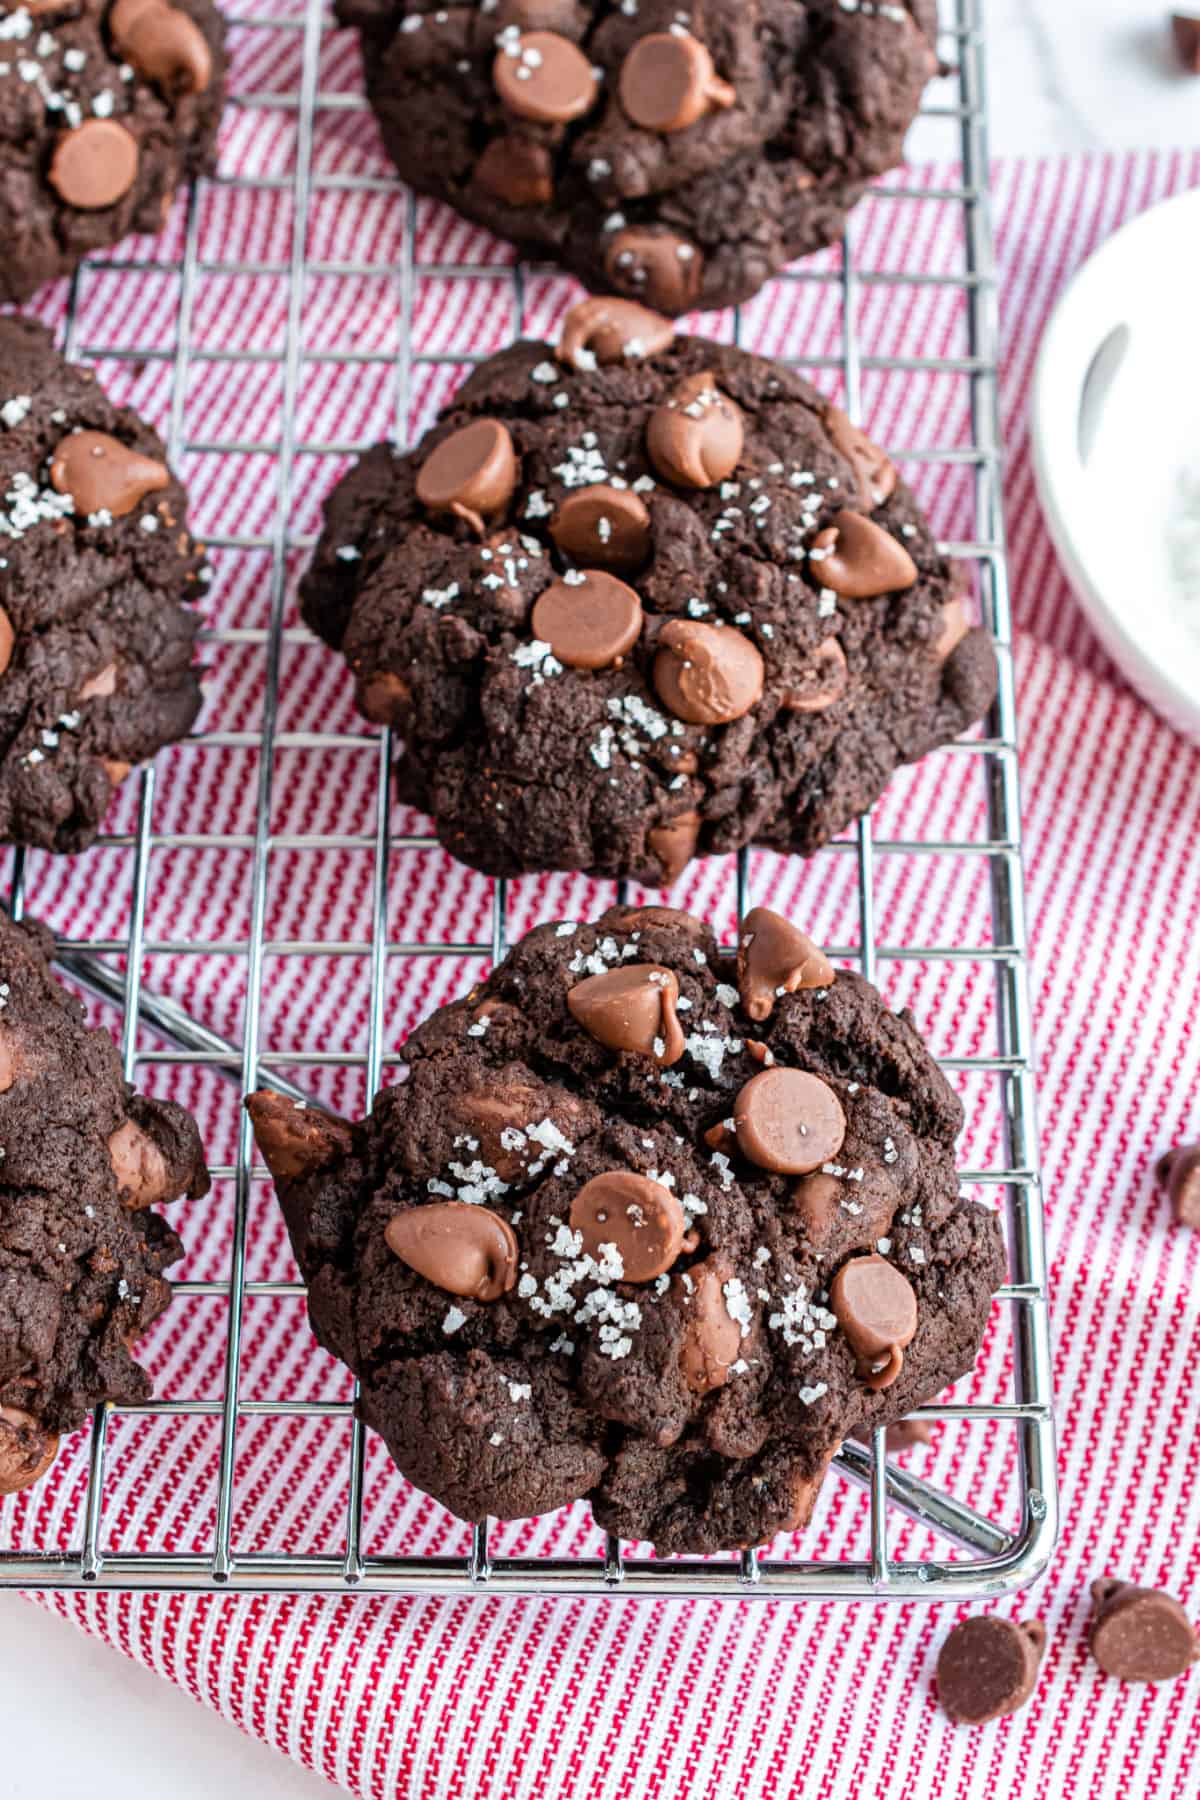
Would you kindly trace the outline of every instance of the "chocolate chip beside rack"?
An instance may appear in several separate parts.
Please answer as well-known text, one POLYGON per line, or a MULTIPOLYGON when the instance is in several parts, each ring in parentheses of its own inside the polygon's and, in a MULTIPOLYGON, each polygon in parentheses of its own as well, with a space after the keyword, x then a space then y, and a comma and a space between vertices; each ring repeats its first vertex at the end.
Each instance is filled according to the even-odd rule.
POLYGON ((938 1697, 944 1711, 953 1721, 976 1726, 1013 1713, 1026 1703, 1034 1691, 1046 1643, 1046 1632, 1041 1620, 1010 1621, 992 1613, 963 1620, 953 1628, 939 1652, 936 1677, 938 1697))

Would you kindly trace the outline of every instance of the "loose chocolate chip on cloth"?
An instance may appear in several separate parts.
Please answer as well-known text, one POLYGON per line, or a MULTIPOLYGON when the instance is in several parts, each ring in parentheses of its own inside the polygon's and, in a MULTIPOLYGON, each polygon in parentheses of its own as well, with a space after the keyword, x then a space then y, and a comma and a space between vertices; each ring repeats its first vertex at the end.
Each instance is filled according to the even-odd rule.
POLYGON ((61 5, 9 9, 5 22, 5 55, 0 61, 0 233, 6 249, 0 268, 0 300, 23 301, 45 282, 71 272, 83 258, 133 233, 159 233, 179 185, 211 167, 225 90, 224 23, 214 0, 96 0, 65 0, 61 5))
POLYGON ((334 490, 301 598, 305 620, 350 663, 362 711, 399 734, 398 796, 432 815, 440 841, 459 859, 498 876, 551 868, 669 885, 693 854, 728 852, 753 842, 811 853, 871 805, 897 766, 958 735, 988 708, 997 672, 989 635, 965 621, 961 579, 885 454, 796 373, 742 351, 674 334, 668 322, 625 300, 583 300, 566 317, 558 345, 522 343, 482 364, 416 449, 373 448, 334 490), (947 609, 956 609, 956 634, 947 642, 947 609))
POLYGON ((937 1662, 937 1693, 944 1711, 955 1721, 976 1726, 1017 1711, 1032 1696, 1046 1644, 1046 1632, 1041 1620, 1011 1621, 990 1613, 963 1620, 953 1628, 943 1644, 937 1662))
POLYGON ((1168 1594, 1106 1576, 1091 1583, 1094 1607, 1088 1643, 1093 1657, 1105 1673, 1124 1681, 1153 1682, 1175 1678, 1200 1660, 1200 1647, 1195 1630, 1180 1603, 1168 1594))
POLYGON ((182 1255, 180 1240, 153 1207, 181 1196, 201 1196, 209 1186, 197 1125, 181 1106, 139 1094, 124 1081, 118 1051, 106 1031, 86 1027, 83 1006, 56 983, 48 967, 52 935, 37 923, 15 924, 0 911, 0 1244, 0 1494, 16 1491, 41 1477, 54 1459, 58 1434, 75 1430, 102 1401, 133 1403, 149 1398, 152 1384, 131 1354, 137 1340, 167 1307, 171 1292, 162 1272, 182 1255))
POLYGON ((1192 1229, 1200 1229, 1200 1145, 1186 1145, 1170 1150, 1160 1158, 1156 1171, 1159 1181, 1165 1184, 1167 1193, 1175 1218, 1179 1223, 1192 1229))
POLYGON ((43 326, 16 316, 0 319, 0 521, 4 551, 0 573, 0 841, 60 851, 81 851, 95 838, 116 787, 135 765, 188 733, 200 708, 200 688, 193 662, 200 617, 186 605, 199 597, 208 574, 201 554, 186 530, 187 495, 164 461, 163 447, 154 430, 130 410, 113 406, 89 370, 64 361, 43 326))
POLYGON ((435 0, 338 0, 337 18, 360 31, 368 92, 387 149, 407 183, 514 242, 536 260, 557 259, 593 289, 606 288, 670 313, 745 300, 792 259, 835 241, 864 186, 901 160, 904 137, 935 67, 936 7, 928 0, 902 6, 846 4, 846 0, 706 0, 681 14, 676 0, 643 0, 618 7, 592 0, 444 8, 435 0))
MULTIPOLYGON (((483 984, 431 1016, 405 1043, 406 1081, 381 1092, 368 1119, 346 1125, 265 1093, 248 1100, 258 1144, 273 1174, 320 1340, 361 1382, 361 1412, 411 1480, 463 1518, 526 1517, 587 1497, 601 1526, 672 1553, 757 1544, 805 1523, 832 1453, 850 1430, 897 1422, 971 1367, 1005 1262, 996 1215, 959 1195, 953 1156, 962 1108, 907 1017, 890 1013, 869 983, 840 969, 824 988, 783 991, 765 1020, 752 1020, 708 926, 673 909, 616 907, 593 924, 543 924, 528 934, 483 984), (739 1118, 746 1090, 767 1074, 812 1085, 816 1120, 836 1114, 839 1147, 821 1172, 834 1196, 816 1230, 797 1199, 793 1157, 748 1155, 739 1118), (868 1263, 877 1273, 839 1317, 838 1284, 868 1263), (904 1344, 886 1390, 873 1381, 874 1362, 904 1344), (670 1055, 668 1011, 682 1031, 670 1055), (710 1139, 734 1119, 723 1148, 710 1139)), ((785 923, 760 910, 758 928, 786 941, 785 923)))

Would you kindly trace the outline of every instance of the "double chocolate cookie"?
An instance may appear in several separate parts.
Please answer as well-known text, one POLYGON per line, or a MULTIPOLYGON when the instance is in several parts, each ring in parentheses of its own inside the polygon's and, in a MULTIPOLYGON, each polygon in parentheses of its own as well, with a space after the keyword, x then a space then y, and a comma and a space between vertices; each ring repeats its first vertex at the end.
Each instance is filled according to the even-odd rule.
POLYGON ((183 1253, 180 1241, 152 1206, 178 1197, 202 1195, 209 1184, 196 1124, 181 1106, 139 1095, 124 1081, 117 1049, 104 1031, 85 1027, 83 1007, 57 984, 46 965, 53 939, 37 924, 15 925, 0 911, 0 1494, 15 1492, 44 1474, 56 1452, 58 1435, 81 1425, 91 1407, 103 1401, 138 1402, 150 1395, 150 1379, 132 1358, 131 1347, 166 1308, 171 1292, 161 1273, 183 1253))
POLYGON ((216 139, 225 87, 224 26, 213 0, 48 0, 6 9, 0 19, 0 229, 6 248, 0 268, 0 299, 22 301, 45 281, 69 273, 86 256, 132 233, 157 233, 165 223, 176 187, 208 166, 216 139))
POLYGON ((696 852, 728 852, 753 842, 809 853, 871 806, 896 767, 953 738, 988 709, 997 677, 991 639, 965 617, 961 572, 940 550, 915 500, 884 453, 797 373, 737 349, 675 334, 669 321, 628 301, 593 298, 568 314, 559 346, 522 342, 479 367, 415 451, 373 448, 335 489, 301 598, 305 619, 354 669, 362 712, 400 732, 399 796, 433 816, 441 842, 460 859, 497 876, 550 868, 669 884, 696 852))
POLYGON ((711 929, 685 912, 617 907, 594 924, 542 924, 476 990, 433 1015, 406 1043, 409 1078, 379 1095, 370 1117, 352 1125, 262 1091, 247 1101, 258 1142, 274 1176, 320 1341, 359 1377, 362 1412, 410 1479, 464 1519, 529 1516, 587 1496, 604 1528, 673 1553, 755 1544, 805 1524, 832 1452, 855 1427, 898 1421, 971 1367, 1005 1261, 996 1215, 959 1197, 953 1156, 962 1110, 907 1015, 893 1015, 863 978, 833 969, 819 949, 780 915, 756 908, 742 923, 736 968, 720 956, 711 929))
POLYGON ((691 0, 488 0, 446 8, 431 0, 338 0, 338 17, 361 31, 367 87, 388 150, 405 181, 517 244, 528 256, 557 258, 594 290, 612 290, 671 314, 745 300, 789 261, 835 240, 866 183, 901 160, 904 136, 935 66, 935 0, 691 0))
POLYGON ((134 412, 111 404, 88 369, 65 362, 42 326, 20 317, 0 319, 0 797, 0 840, 60 851, 79 851, 94 839, 117 784, 162 746, 187 735, 200 708, 200 688, 192 664, 199 619, 183 602, 196 597, 208 575, 201 554, 185 528, 187 496, 164 462, 162 441, 134 412))

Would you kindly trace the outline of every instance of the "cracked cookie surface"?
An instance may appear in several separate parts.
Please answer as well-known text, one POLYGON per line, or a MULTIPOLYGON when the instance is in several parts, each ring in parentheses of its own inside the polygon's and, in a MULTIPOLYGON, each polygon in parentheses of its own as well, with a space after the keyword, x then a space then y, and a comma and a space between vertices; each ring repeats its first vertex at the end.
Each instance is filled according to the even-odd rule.
POLYGON ((405 180, 540 258, 556 257, 594 290, 607 288, 671 313, 744 301, 793 258, 835 241, 866 183, 900 161, 904 136, 935 66, 936 11, 928 0, 902 5, 859 0, 630 0, 589 4, 581 0, 490 0, 446 8, 431 0, 339 0, 338 17, 361 32, 368 93, 387 148, 405 180))
POLYGON ((225 89, 224 24, 212 0, 113 0, 112 5, 73 0, 58 4, 6 7, 0 18, 0 228, 7 251, 0 269, 0 299, 22 301, 46 281, 71 272, 83 258, 133 233, 159 233, 179 184, 208 168, 212 160, 225 89))
POLYGON ((131 1354, 136 1341, 166 1308, 171 1294, 162 1272, 182 1255, 181 1240, 152 1206, 181 1196, 201 1196, 209 1185, 197 1127, 183 1107, 139 1094, 124 1081, 118 1051, 106 1031, 86 1027, 83 1007, 50 974, 51 933, 35 923, 16 924, 0 912, 0 1352, 0 1493, 13 1491, 42 1473, 53 1459, 55 1435, 78 1428, 92 1407, 104 1401, 134 1403, 150 1396, 150 1380, 131 1354))
POLYGON ((898 766, 955 737, 988 709, 997 677, 991 639, 964 615, 961 572, 939 549, 920 508, 884 454, 794 371, 737 349, 673 333, 668 321, 628 302, 593 298, 568 313, 559 346, 522 342, 481 365, 415 451, 375 447, 326 501, 324 530, 301 592, 305 619, 355 670, 360 708, 403 738, 397 770, 399 797, 431 814, 443 845, 463 861, 497 876, 550 868, 669 884, 693 854, 728 852, 753 842, 809 854, 870 807, 898 766))
POLYGON ((136 764, 190 732, 202 700, 193 658, 200 618, 184 603, 197 598, 208 575, 202 555, 186 530, 187 495, 167 467, 159 435, 130 409, 114 406, 89 370, 63 360, 43 326, 14 316, 0 322, 0 840, 58 851, 80 851, 94 839, 117 786, 136 764))
POLYGON ((587 1496, 601 1527, 674 1553, 749 1545, 805 1523, 831 1454, 852 1429, 901 1419, 972 1366, 1005 1259, 996 1215, 959 1195, 953 1156, 962 1110, 907 1015, 894 1015, 860 976, 836 971, 789 922, 758 908, 744 920, 736 969, 700 921, 669 908, 613 908, 594 925, 566 922, 536 927, 469 996, 434 1013, 406 1043, 407 1081, 380 1094, 368 1119, 351 1125, 263 1092, 248 1101, 258 1143, 274 1175, 319 1340, 360 1379, 362 1417, 381 1433, 404 1474, 464 1519, 530 1516, 587 1496))

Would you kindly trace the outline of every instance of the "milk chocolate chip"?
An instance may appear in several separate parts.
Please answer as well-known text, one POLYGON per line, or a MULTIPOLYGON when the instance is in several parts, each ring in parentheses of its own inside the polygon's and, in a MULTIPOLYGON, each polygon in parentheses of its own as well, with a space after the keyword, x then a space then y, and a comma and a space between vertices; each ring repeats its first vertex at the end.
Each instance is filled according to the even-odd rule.
POLYGON ((205 92, 211 83, 213 57, 201 29, 187 13, 160 0, 116 0, 109 14, 109 27, 115 48, 146 79, 154 83, 170 97, 181 94, 205 92))
POLYGON ((1104 1672, 1124 1681, 1161 1681, 1181 1675, 1200 1658, 1196 1632, 1179 1602, 1164 1592, 1134 1585, 1109 1576, 1092 1582, 1091 1591, 1095 1606, 1089 1636, 1091 1654, 1104 1672))
POLYGON ((610 297, 592 297, 578 303, 568 312, 564 320, 557 352, 559 359, 570 366, 585 370, 597 363, 603 366, 648 358, 669 347, 675 337, 672 321, 634 302, 610 297))
POLYGON ((130 514, 148 494, 168 487, 170 474, 165 464, 140 454, 106 433, 84 429, 62 439, 53 453, 50 468, 51 484, 58 493, 71 495, 77 514, 88 516, 105 511, 115 519, 130 514))
POLYGON ((0 1496, 15 1494, 36 1482, 47 1472, 57 1455, 59 1440, 57 1435, 44 1429, 31 1415, 16 1407, 0 1404, 0 1496))
POLYGON ((834 446, 851 466, 856 482, 860 503, 872 508, 883 503, 896 489, 898 478, 896 469, 884 451, 872 441, 870 437, 852 422, 843 410, 829 402, 823 417, 827 432, 834 446))
POLYGON ((475 166, 474 178, 478 185, 508 205, 522 207, 549 204, 553 198, 553 166, 549 150, 544 145, 514 134, 494 139, 486 146, 475 166))
POLYGON ((738 986, 744 1011, 758 1023, 770 1017, 778 997, 804 989, 829 987, 835 979, 835 971, 821 949, 794 924, 768 908, 753 908, 742 921, 737 952, 738 986))
POLYGON ((497 1300, 516 1285, 519 1249, 514 1231, 506 1220, 485 1206, 457 1200, 404 1208, 388 1222, 384 1234, 388 1247, 409 1267, 443 1291, 485 1303, 497 1300))
POLYGON ((133 1120, 127 1119, 108 1139, 108 1148, 121 1203, 127 1211, 138 1210, 163 1200, 168 1194, 168 1178, 166 1162, 161 1149, 133 1120))
POLYGON ((276 1182, 289 1182, 316 1172, 349 1153, 353 1140, 350 1128, 344 1121, 316 1109, 311 1109, 270 1090, 263 1089, 252 1093, 245 1102, 257 1144, 276 1182))
POLYGON ((395 671, 378 671, 366 679, 359 681, 356 693, 356 701, 359 709, 368 720, 387 727, 400 727, 408 716, 408 707, 411 700, 411 686, 395 671))
POLYGON ((944 604, 942 609, 943 621, 942 629, 934 646, 934 654, 937 662, 945 662, 970 629, 970 624, 962 598, 954 598, 944 604))
POLYGON ((650 131, 670 133, 688 128, 712 110, 732 107, 737 98, 735 89, 716 75, 711 54, 702 42, 686 32, 651 33, 634 43, 622 63, 618 88, 621 105, 631 122, 650 131))
POLYGON ((798 679, 792 682, 784 696, 784 705, 791 710, 809 713, 818 713, 826 710, 842 697, 848 685, 848 669, 845 655, 837 638, 829 637, 818 646, 809 664, 798 679))
POLYGON ((838 1214, 839 1204, 845 1193, 844 1183, 837 1177, 818 1169, 797 1181, 792 1191, 793 1204, 806 1240, 815 1247, 820 1247, 829 1236, 838 1214))
POLYGON ((0 606, 0 676, 4 673, 10 664, 15 641, 15 635, 7 612, 0 606))
POLYGON ((493 81, 500 100, 512 114, 544 124, 561 125, 582 117, 594 105, 599 87, 589 59, 572 41, 554 32, 537 30, 504 39, 493 64, 493 81))
POLYGON ((1046 1630, 1040 1619, 1014 1622, 992 1614, 965 1619, 953 1628, 940 1650, 937 1666, 937 1692, 943 1709, 953 1721, 976 1725, 1016 1712, 1032 1696, 1046 1642, 1046 1630))
POLYGON ((912 1341, 918 1322, 917 1296, 908 1280, 885 1257, 874 1255, 852 1257, 838 1272, 830 1291, 830 1305, 858 1362, 857 1374, 876 1392, 892 1385, 899 1376, 903 1363, 903 1349, 912 1341))
POLYGON ((664 479, 679 485, 705 490, 727 478, 735 470, 745 442, 740 408, 717 387, 714 376, 705 370, 680 382, 669 398, 652 412, 647 428, 647 450, 654 467, 664 479))
POLYGON ((531 627, 535 637, 548 644, 556 658, 568 667, 595 670, 615 666, 635 644, 642 630, 643 616, 639 595, 616 577, 602 570, 579 570, 571 580, 556 581, 539 596, 531 613, 531 627))
POLYGON ((821 584, 844 598, 869 598, 908 588, 916 582, 918 572, 915 563, 903 545, 864 514, 846 510, 836 516, 832 525, 819 533, 808 555, 821 584))
POLYGON ((778 1173, 807 1174, 835 1157, 845 1138, 846 1120, 836 1093, 818 1077, 801 1070, 775 1065, 752 1077, 739 1091, 733 1111, 739 1151, 759 1167, 778 1173))
POLYGON ((714 1257, 675 1277, 671 1291, 683 1310, 685 1321, 680 1353, 680 1365, 685 1383, 691 1391, 704 1394, 726 1383, 730 1368, 740 1355, 741 1334, 739 1325, 728 1312, 723 1289, 734 1271, 720 1258, 714 1257))
POLYGON ((602 1045, 617 1052, 645 1054, 664 1066, 675 1064, 683 1054, 684 1038, 675 1012, 680 990, 674 971, 661 965, 630 963, 579 982, 568 991, 567 1002, 571 1014, 589 1035, 602 1045))
POLYGON ((650 513, 639 495, 627 488, 621 489, 605 484, 598 484, 574 491, 564 499, 550 525, 550 533, 561 552, 578 562, 627 571, 644 563, 651 549, 650 513))
POLYGON ((118 670, 115 662, 109 662, 93 675, 88 677, 81 686, 78 692, 77 699, 81 702, 91 698, 104 698, 112 696, 116 689, 118 670))
POLYGON ((131 190, 138 174, 139 152, 137 141, 123 125, 113 119, 91 118, 58 137, 48 172, 50 182, 64 203, 79 210, 100 210, 113 205, 131 190))
POLYGON ((696 246, 673 231, 645 227, 625 227, 611 236, 605 254, 605 273, 615 287, 643 298, 653 306, 673 315, 683 312, 693 305, 699 295, 703 272, 703 257, 696 246))
POLYGON ((1200 15, 1175 13, 1171 15, 1172 34, 1176 55, 1182 68, 1193 75, 1200 75, 1200 15))
POLYGON ((733 627, 718 627, 688 619, 668 619, 659 634, 653 672, 654 686, 661 700, 677 718, 699 725, 727 724, 743 716, 753 708, 763 693, 764 665, 757 647, 733 627))
POLYGON ((661 886, 672 886, 694 855, 699 836, 701 818, 699 812, 689 811, 679 815, 662 825, 651 828, 647 833, 647 843, 651 853, 657 857, 661 866, 661 886))
POLYGON ((1200 1229, 1200 1144, 1172 1149, 1160 1159, 1156 1172, 1159 1180, 1166 1183, 1168 1196, 1178 1223, 1193 1229, 1200 1229))
POLYGON ((417 477, 416 492, 421 504, 434 514, 449 513, 466 521, 481 537, 485 532, 485 519, 500 514, 507 507, 517 482, 517 464, 512 438, 506 426, 498 420, 484 418, 460 428, 441 441, 423 463, 417 477))
POLYGON ((574 1195, 569 1216, 571 1229, 581 1234, 583 1252, 600 1261, 602 1244, 613 1245, 623 1264, 623 1279, 636 1284, 653 1280, 670 1269, 685 1245, 686 1221, 679 1199, 661 1183, 629 1171, 609 1171, 592 1178, 574 1195))

